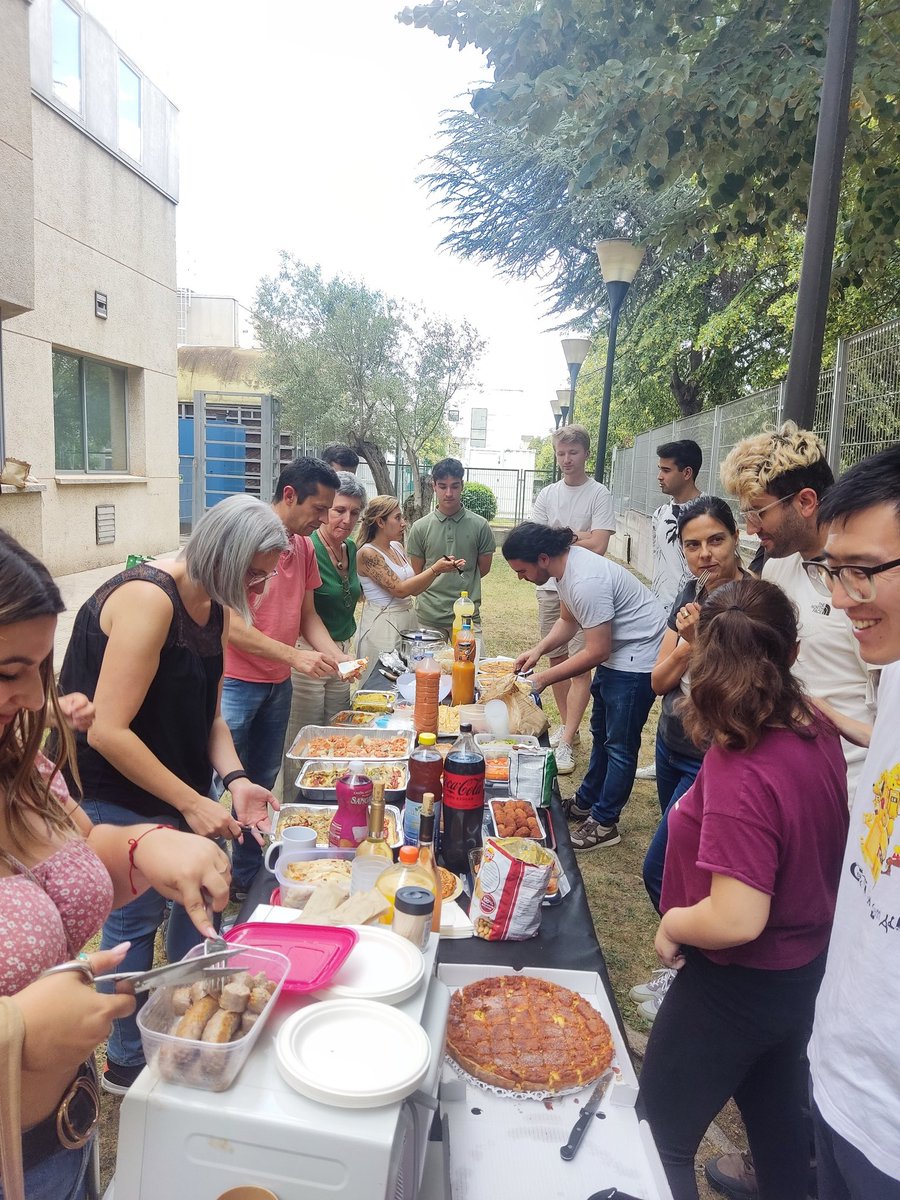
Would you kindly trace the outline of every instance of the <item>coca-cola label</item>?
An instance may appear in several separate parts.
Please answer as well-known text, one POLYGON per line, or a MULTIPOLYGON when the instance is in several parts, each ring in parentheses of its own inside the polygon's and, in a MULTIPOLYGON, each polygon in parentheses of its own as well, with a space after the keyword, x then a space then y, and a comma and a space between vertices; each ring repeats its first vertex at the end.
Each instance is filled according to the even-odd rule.
POLYGON ((463 810, 481 808, 484 803, 484 774, 474 775, 458 775, 445 771, 443 783, 443 803, 451 808, 463 810))

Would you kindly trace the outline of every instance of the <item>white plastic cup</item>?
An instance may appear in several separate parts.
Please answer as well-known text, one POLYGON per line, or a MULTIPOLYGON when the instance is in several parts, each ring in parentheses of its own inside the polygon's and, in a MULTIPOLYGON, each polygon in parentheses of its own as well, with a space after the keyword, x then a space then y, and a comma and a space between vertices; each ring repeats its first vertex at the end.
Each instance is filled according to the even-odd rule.
POLYGON ((267 870, 274 873, 274 867, 272 863, 272 853, 274 849, 283 847, 285 852, 314 848, 317 837, 316 830, 309 826, 287 826, 283 829, 279 841, 272 842, 266 849, 264 863, 267 870))

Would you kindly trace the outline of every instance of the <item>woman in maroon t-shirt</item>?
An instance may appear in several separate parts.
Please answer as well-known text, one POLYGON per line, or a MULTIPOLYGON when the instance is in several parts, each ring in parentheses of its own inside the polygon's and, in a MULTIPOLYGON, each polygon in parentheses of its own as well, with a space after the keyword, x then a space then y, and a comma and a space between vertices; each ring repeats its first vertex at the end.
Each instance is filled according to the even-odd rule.
POLYGON ((731 1095, 744 1118, 762 1200, 794 1200, 807 1194, 808 1148, 802 1113, 807 1086, 804 1053, 823 969, 848 821, 845 765, 837 732, 814 708, 791 673, 797 642, 796 610, 780 588, 759 580, 741 580, 718 589, 702 609, 691 671, 692 691, 682 713, 685 729, 698 745, 711 744, 695 784, 671 809, 656 950, 665 966, 680 968, 653 1025, 641 1079, 642 1096, 675 1200, 694 1200, 698 1195, 693 1159, 704 1132, 731 1095))

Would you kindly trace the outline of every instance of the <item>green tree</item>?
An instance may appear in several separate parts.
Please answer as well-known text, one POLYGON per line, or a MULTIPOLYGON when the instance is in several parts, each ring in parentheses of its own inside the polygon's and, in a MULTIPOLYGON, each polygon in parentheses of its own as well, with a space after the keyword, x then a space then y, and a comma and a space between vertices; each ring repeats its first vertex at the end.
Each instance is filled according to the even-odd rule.
MULTIPOLYGON (((531 141, 549 138, 572 155, 575 192, 636 183, 652 194, 686 186, 694 193, 689 203, 672 204, 645 233, 664 253, 709 239, 718 245, 779 231, 805 218, 824 61, 827 0, 609 0, 435 0, 403 10, 400 21, 429 29, 461 47, 473 44, 485 53, 494 79, 472 95, 475 112, 531 141)), ((900 185, 899 56, 900 12, 894 0, 870 0, 862 6, 842 206, 843 252, 836 267, 840 277, 859 283, 864 269, 895 254, 900 185)))
POLYGON ((254 306, 254 326, 264 353, 261 375, 265 383, 282 399, 283 425, 294 434, 313 432, 316 440, 344 440, 367 461, 380 494, 394 492, 382 447, 399 444, 409 462, 420 504, 422 491, 418 464, 422 451, 444 427, 446 406, 459 387, 468 382, 485 344, 467 321, 458 325, 338 275, 326 281, 319 270, 282 251, 279 272, 259 281, 254 306))

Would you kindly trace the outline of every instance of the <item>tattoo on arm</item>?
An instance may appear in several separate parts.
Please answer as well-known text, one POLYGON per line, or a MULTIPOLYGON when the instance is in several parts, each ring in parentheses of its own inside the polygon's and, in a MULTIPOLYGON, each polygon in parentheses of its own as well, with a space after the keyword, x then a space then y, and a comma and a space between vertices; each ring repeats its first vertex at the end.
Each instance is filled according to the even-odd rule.
POLYGON ((359 552, 358 560, 365 568, 365 574, 377 585, 393 596, 401 596, 402 594, 399 588, 400 581, 397 575, 387 564, 383 557, 376 551, 369 552, 364 548, 359 552))

